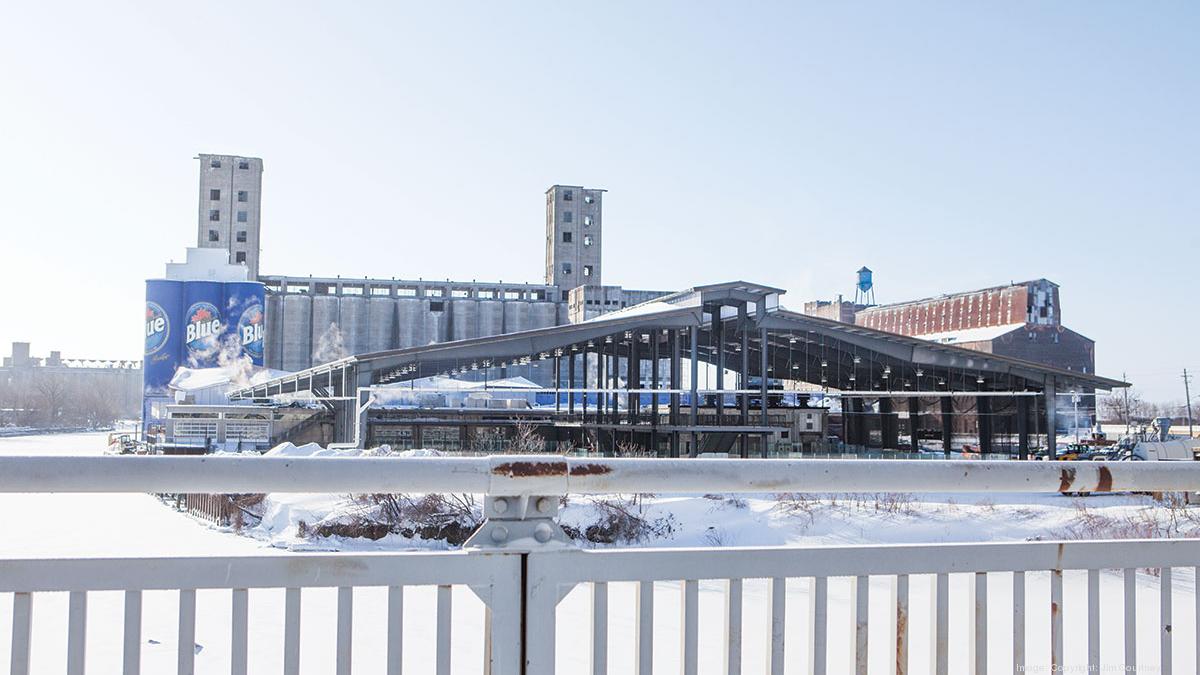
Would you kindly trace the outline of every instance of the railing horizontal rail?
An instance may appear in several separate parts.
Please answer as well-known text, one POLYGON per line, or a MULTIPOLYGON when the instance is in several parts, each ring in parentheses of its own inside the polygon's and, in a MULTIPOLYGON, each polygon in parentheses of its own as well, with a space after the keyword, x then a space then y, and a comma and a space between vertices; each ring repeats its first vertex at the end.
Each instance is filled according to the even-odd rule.
POLYGON ((885 462, 793 459, 753 460, 604 459, 525 455, 479 457, 383 458, 375 457, 329 458, 241 457, 227 456, 184 457, 140 456, 79 457, 13 456, 0 458, 0 492, 147 492, 170 493, 355 492, 456 492, 500 494, 599 494, 621 492, 1041 492, 1186 491, 1200 488, 1200 462, 1076 462, 949 460, 937 462, 904 459, 885 462))
POLYGON ((581 550, 548 551, 538 555, 538 560, 555 566, 557 582, 623 582, 674 579, 755 579, 779 577, 841 577, 867 575, 940 574, 1029 571, 1177 567, 1193 567, 1200 559, 1200 540, 1181 539, 1157 540, 974 543, 921 545, 846 546, 811 548, 755 547, 581 550))
POLYGON ((205 589, 304 587, 354 587, 404 585, 446 585, 488 586, 511 583, 520 573, 520 560, 516 557, 478 551, 432 552, 393 553, 342 554, 330 553, 221 557, 84 558, 60 559, 0 559, 0 592, 26 592, 205 589))

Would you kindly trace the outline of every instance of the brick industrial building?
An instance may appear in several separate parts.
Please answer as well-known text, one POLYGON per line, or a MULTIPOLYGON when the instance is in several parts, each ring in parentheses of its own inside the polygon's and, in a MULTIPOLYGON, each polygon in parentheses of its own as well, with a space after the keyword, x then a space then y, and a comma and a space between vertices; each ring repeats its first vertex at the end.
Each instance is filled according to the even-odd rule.
MULTIPOLYGON (((805 304, 804 313, 870 328, 1051 366, 1064 370, 1088 374, 1095 373, 1095 344, 1093 340, 1063 325, 1059 286, 1045 278, 893 304, 867 306, 842 300, 809 302, 805 304)), ((1089 395, 1080 400, 1080 426, 1090 425, 1094 412, 1094 401, 1089 395)))

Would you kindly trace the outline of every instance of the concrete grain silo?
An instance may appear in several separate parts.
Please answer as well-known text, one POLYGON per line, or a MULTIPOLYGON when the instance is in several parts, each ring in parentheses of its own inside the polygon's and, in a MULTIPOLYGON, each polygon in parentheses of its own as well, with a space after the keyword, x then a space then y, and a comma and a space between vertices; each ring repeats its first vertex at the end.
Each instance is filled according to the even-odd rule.
POLYGON ((344 295, 339 298, 339 324, 345 340, 345 347, 349 355, 365 353, 369 351, 369 316, 366 297, 355 295, 344 295))
POLYGON ((283 314, 284 296, 277 293, 272 293, 266 295, 266 318, 267 324, 265 352, 265 364, 267 368, 278 370, 282 369, 283 321, 283 314))
POLYGON ((395 332, 396 320, 396 303, 392 297, 372 297, 367 301, 368 325, 368 337, 365 352, 374 352, 390 350, 396 346, 395 332))
POLYGON ((283 304, 282 369, 289 371, 302 370, 311 366, 312 337, 311 332, 312 298, 303 294, 289 294, 284 297, 283 304))
POLYGON ((530 303, 522 301, 510 301, 504 303, 504 333, 512 333, 527 330, 529 326, 530 303))
POLYGON ((423 298, 407 297, 403 297, 395 299, 396 319, 398 333, 397 348, 404 348, 428 344, 426 337, 426 323, 429 313, 429 301, 423 298))
POLYGON ((528 329, 551 327, 557 325, 557 306, 555 302, 533 302, 530 309, 530 313, 528 329))
POLYGON ((457 340, 471 339, 479 336, 479 301, 475 299, 459 298, 450 301, 450 340, 457 340))
POLYGON ((504 303, 498 300, 480 300, 478 304, 478 336, 485 337, 504 334, 504 303))

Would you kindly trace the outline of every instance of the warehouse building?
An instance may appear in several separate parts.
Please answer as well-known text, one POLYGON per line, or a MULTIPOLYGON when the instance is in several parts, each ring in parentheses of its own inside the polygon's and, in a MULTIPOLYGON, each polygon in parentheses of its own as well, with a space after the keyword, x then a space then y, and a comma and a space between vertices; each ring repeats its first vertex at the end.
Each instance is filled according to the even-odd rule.
POLYGON ((230 391, 231 399, 286 402, 299 395, 322 402, 332 420, 335 441, 363 446, 384 439, 431 443, 430 427, 437 429, 438 447, 471 449, 498 433, 512 439, 531 424, 552 449, 582 449, 603 453, 684 456, 729 452, 743 456, 765 456, 806 451, 798 432, 821 431, 822 415, 808 412, 815 399, 840 399, 846 445, 922 452, 922 438, 936 437, 948 455, 959 418, 969 418, 976 429, 979 453, 1007 452, 1027 457, 1040 434, 1053 457, 1061 412, 1059 393, 1083 388, 1108 390, 1126 383, 1009 357, 787 311, 779 305, 784 290, 740 280, 696 287, 584 322, 460 341, 355 355, 230 391), (484 383, 478 394, 507 392, 498 381, 516 375, 537 383, 548 400, 533 408, 494 410, 489 406, 431 404, 400 411, 376 405, 399 392, 437 394, 445 391, 444 378, 484 383), (716 379, 704 383, 701 370, 713 373, 716 379))
MULTIPOLYGON (((899 303, 871 306, 842 300, 807 302, 804 307, 805 313, 896 334, 916 337, 938 343, 1047 365, 1063 370, 1087 374, 1095 372, 1095 344, 1093 340, 1063 325, 1059 286, 1045 278, 899 303)), ((1094 390, 1086 387, 1074 393, 1080 394, 1078 427, 1091 427, 1094 417, 1094 390)), ((1059 420, 1075 425, 1075 416, 1059 420)))

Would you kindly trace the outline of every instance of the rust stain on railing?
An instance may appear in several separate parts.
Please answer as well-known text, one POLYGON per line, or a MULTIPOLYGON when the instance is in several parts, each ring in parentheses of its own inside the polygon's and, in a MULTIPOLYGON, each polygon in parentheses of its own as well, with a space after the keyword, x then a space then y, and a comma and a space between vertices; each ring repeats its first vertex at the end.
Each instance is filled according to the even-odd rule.
POLYGON ((907 639, 907 626, 908 618, 906 610, 903 606, 897 606, 896 625, 896 642, 895 649, 896 667, 895 671, 896 675, 905 675, 907 671, 907 666, 906 651, 905 647, 907 639))
POLYGON ((568 464, 564 461, 513 461, 499 464, 492 468, 492 474, 517 478, 530 477, 566 476, 568 472, 568 464))
POLYGON ((1112 492, 1113 480, 1112 474, 1109 468, 1103 465, 1099 467, 1099 478, 1096 491, 1099 492, 1112 492))
POLYGON ((570 467, 569 472, 571 476, 605 475, 612 472, 612 467, 604 464, 594 463, 577 464, 570 467))
POLYGON ((1060 483, 1059 492, 1064 493, 1069 492, 1072 485, 1076 477, 1076 469, 1072 468, 1062 468, 1060 475, 1060 483))

